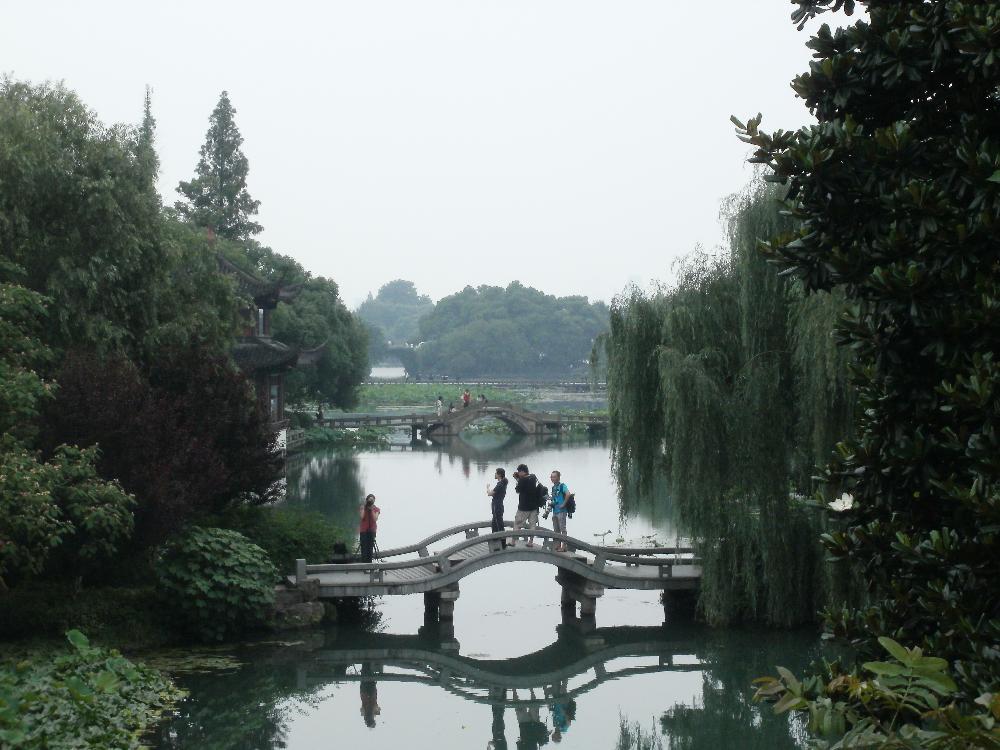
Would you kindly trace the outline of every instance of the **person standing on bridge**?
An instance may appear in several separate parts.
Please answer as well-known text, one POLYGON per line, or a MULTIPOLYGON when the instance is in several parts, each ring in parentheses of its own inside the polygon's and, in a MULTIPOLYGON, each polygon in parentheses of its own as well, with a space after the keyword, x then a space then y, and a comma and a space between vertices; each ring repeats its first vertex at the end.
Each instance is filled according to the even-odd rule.
POLYGON ((439 418, 443 416, 444 407, 443 398, 439 395, 436 401, 436 413, 439 418))
POLYGON ((463 408, 467 408, 470 404, 471 400, 471 394, 469 390, 465 389, 462 395, 463 408))
MULTIPOLYGON (((550 479, 552 486, 550 494, 553 519, 553 530, 558 533, 567 534, 567 505, 569 493, 568 487, 561 480, 561 471, 553 470, 550 475, 550 479)), ((553 551, 569 551, 564 541, 558 541, 553 551)))
MULTIPOLYGON (((522 463, 517 468, 513 475, 517 481, 515 489, 518 495, 518 509, 515 515, 514 526, 515 531, 524 528, 533 529, 538 527, 538 486, 537 478, 529 472, 527 465, 522 463)), ((529 536, 527 540, 527 547, 534 547, 533 537, 529 536)), ((516 536, 511 541, 511 546, 516 546, 516 536)))
MULTIPOLYGON (((496 483, 492 488, 487 484, 486 494, 491 497, 492 523, 491 528, 493 532, 500 532, 504 531, 504 507, 503 502, 505 498, 508 482, 503 468, 497 468, 495 474, 496 483)), ((502 538, 501 543, 502 548, 506 550, 507 544, 507 540, 502 538)))
POLYGON ((360 508, 360 528, 359 539, 362 561, 370 564, 373 560, 374 550, 376 542, 377 521, 381 511, 375 504, 375 494, 369 494, 360 508))

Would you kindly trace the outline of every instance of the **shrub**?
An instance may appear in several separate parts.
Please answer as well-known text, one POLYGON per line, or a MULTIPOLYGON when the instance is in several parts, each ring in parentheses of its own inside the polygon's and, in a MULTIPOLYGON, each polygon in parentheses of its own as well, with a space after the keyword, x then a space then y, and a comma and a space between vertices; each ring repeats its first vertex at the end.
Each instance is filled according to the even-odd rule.
POLYGON ((168 612, 151 585, 135 588, 111 587, 87 588, 77 591, 67 582, 33 581, 30 585, 20 586, 0 594, 0 641, 30 638, 57 638, 70 629, 82 630, 98 643, 112 643, 120 649, 152 648, 175 642, 178 635, 168 627, 168 612))
POLYGON ((214 520, 218 525, 241 533, 264 550, 281 575, 294 571, 295 560, 301 558, 311 562, 322 562, 328 559, 336 544, 347 540, 344 532, 319 513, 295 508, 241 507, 214 520))
POLYGON ((160 552, 155 566, 159 591, 170 603, 184 629, 206 640, 219 640, 239 633, 263 622, 274 599, 274 584, 276 572, 265 551, 238 532, 224 529, 192 527, 186 533, 165 546, 160 552))
POLYGON ((47 660, 27 659, 10 668, 5 665, 0 670, 0 746, 54 750, 73 748, 140 748, 138 736, 157 720, 162 711, 183 695, 171 682, 156 671, 134 664, 115 651, 92 647, 81 631, 71 630, 66 635, 73 648, 73 653, 47 660))

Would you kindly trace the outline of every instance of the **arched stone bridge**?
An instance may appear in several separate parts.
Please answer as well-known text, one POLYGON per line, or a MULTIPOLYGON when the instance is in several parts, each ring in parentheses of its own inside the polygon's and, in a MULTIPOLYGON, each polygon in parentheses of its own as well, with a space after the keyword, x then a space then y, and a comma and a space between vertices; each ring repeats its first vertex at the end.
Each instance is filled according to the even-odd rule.
POLYGON ((554 565, 557 569, 556 580, 562 588, 561 606, 574 610, 579 602, 581 616, 594 618, 597 601, 607 589, 662 590, 665 611, 669 619, 678 596, 699 590, 701 574, 700 562, 690 547, 626 548, 598 546, 543 528, 480 534, 491 522, 477 522, 447 529, 415 544, 381 552, 378 560, 371 563, 330 564, 311 564, 300 558, 289 581, 297 586, 314 588, 320 598, 331 598, 424 593, 426 612, 442 619, 452 619, 461 579, 487 567, 513 562, 528 561, 554 565), (431 544, 463 536, 461 540, 436 553, 429 550, 431 544), (570 552, 555 552, 554 543, 566 543, 570 552), (518 543, 502 547, 503 540, 518 543), (535 545, 528 548, 526 539, 535 545))
POLYGON ((384 426, 409 427, 416 438, 419 433, 427 437, 456 436, 475 421, 486 418, 495 418, 507 424, 516 433, 535 435, 557 434, 567 425, 584 425, 590 428, 606 428, 608 421, 607 416, 601 415, 544 413, 532 411, 511 403, 474 404, 438 416, 434 413, 399 415, 371 414, 372 413, 338 415, 323 419, 320 423, 325 426, 337 428, 353 428, 365 426, 384 426))

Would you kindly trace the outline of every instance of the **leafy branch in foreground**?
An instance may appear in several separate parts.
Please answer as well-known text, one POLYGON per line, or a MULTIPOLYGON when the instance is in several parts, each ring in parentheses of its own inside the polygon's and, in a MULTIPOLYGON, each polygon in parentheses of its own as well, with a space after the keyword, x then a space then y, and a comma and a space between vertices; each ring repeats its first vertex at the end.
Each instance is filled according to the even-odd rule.
POLYGON ((981 708, 971 714, 962 711, 959 701, 961 697, 944 658, 925 656, 919 647, 908 649, 886 636, 878 639, 889 660, 864 662, 862 675, 842 671, 838 663, 827 664, 827 674, 810 676, 800 681, 788 669, 777 667, 779 676, 758 678, 755 700, 773 701, 775 714, 798 710, 809 714, 809 729, 824 738, 813 741, 813 746, 821 750, 862 747, 963 749, 968 748, 1000 748, 1000 693, 984 693, 974 702, 981 708))

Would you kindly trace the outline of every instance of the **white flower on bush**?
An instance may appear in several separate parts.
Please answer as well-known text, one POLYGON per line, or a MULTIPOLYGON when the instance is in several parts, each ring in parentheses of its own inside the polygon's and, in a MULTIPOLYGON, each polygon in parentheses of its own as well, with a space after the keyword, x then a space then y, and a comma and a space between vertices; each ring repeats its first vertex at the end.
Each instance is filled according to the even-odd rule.
POLYGON ((853 495, 845 492, 841 496, 841 497, 829 503, 828 505, 834 512, 841 512, 853 509, 854 501, 853 495))

